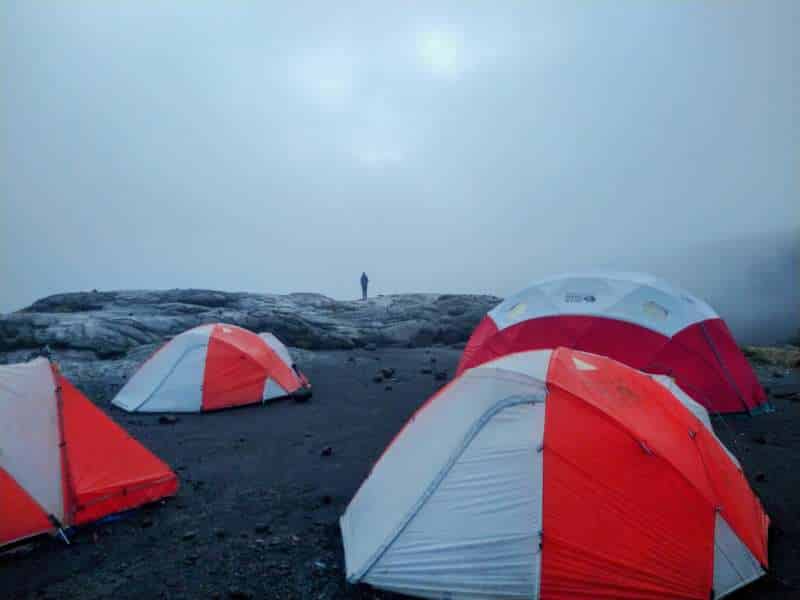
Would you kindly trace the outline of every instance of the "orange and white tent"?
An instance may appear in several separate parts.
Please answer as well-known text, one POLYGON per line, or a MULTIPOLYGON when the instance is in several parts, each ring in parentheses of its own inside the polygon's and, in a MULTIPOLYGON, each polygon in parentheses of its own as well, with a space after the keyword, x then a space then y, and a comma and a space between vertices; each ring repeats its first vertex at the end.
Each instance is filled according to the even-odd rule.
POLYGON ((425 598, 658 599, 718 599, 761 576, 766 568, 768 518, 738 465, 710 429, 703 407, 672 394, 669 384, 607 358, 567 348, 511 354, 464 372, 423 405, 407 423, 374 466, 341 518, 348 580, 425 598))
POLYGON ((287 348, 273 335, 268 333, 258 335, 240 327, 224 324, 210 324, 194 328, 180 334, 164 345, 145 362, 113 399, 112 404, 128 411, 149 412, 193 412, 208 411, 262 402, 284 396, 310 394, 310 386, 306 378, 295 366, 287 348))
POLYGON ((178 480, 170 468, 129 435, 89 401, 45 359, 40 358, 27 363, 0 366, 0 547, 28 537, 90 522, 100 518, 175 494, 178 488, 178 480))

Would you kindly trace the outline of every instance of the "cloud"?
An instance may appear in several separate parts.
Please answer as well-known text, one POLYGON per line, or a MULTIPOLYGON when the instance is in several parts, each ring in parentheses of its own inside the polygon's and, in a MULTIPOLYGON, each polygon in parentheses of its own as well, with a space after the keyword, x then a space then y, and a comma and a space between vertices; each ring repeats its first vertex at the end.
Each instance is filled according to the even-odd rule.
POLYGON ((467 55, 463 33, 455 29, 434 28, 420 31, 416 38, 416 50, 418 58, 424 68, 435 76, 445 78, 457 78, 463 74, 468 67, 467 55))
POLYGON ((325 47, 311 49, 290 58, 287 65, 289 78, 305 98, 325 108, 341 109, 349 107, 354 95, 358 65, 353 53, 342 47, 325 47))
POLYGON ((404 155, 401 151, 392 149, 371 147, 355 150, 354 155, 361 164, 372 167, 376 167, 385 166, 402 162, 404 159, 404 155))

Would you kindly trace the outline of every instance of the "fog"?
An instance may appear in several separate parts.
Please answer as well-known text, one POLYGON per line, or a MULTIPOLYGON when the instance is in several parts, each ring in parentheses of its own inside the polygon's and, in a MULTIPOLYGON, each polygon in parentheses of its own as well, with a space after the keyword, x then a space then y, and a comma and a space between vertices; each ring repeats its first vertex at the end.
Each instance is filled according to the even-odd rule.
POLYGON ((477 3, 57 2, 4 1, 0 51, 3 131, 0 311, 15 310, 46 294, 89 289, 202 287, 260 292, 316 291, 338 298, 356 298, 362 269, 370 275, 370 293, 421 292, 510 293, 538 277, 568 269, 606 268, 650 270, 721 303, 739 335, 765 338, 791 334, 798 327, 800 102, 799 3, 720 1, 701 2, 635 1, 477 3), (769 269, 768 290, 758 275, 769 269))

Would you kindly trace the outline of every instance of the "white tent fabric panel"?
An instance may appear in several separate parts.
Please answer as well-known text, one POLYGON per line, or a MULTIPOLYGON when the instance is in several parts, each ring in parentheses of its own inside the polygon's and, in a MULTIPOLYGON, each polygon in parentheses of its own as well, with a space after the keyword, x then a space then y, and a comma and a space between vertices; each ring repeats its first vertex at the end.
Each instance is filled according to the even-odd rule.
POLYGON ((558 308, 558 314, 569 314, 577 308, 595 313, 603 313, 609 310, 623 298, 637 289, 642 285, 635 281, 611 279, 583 276, 577 276, 572 278, 554 279, 544 281, 534 285, 539 292, 543 293, 550 303, 558 308), (586 296, 594 296, 593 301, 586 296))
POLYGON ((709 319, 717 318, 717 314, 708 304, 685 291, 646 275, 645 274, 577 274, 542 280, 509 297, 488 313, 499 329, 527 320, 547 316, 572 315, 600 316, 633 323, 670 337, 691 324, 709 319))
POLYGON ((163 346, 141 366, 139 370, 133 375, 112 401, 114 405, 129 411, 139 410, 146 411, 198 410, 201 404, 202 392, 201 386, 207 349, 213 326, 208 325, 195 328, 179 335, 163 346), (166 381, 171 379, 169 386, 165 387, 166 381), (178 375, 172 378, 179 369, 178 375))
POLYGON ((424 504, 365 577, 364 581, 382 588, 423 597, 461 599, 538 598, 540 562, 540 534, 542 516, 542 454, 539 450, 543 437, 545 408, 543 403, 525 403, 506 407, 493 416, 474 437, 424 504))
POLYGON ((622 298, 613 306, 605 312, 605 316, 636 323, 666 335, 671 336, 690 325, 717 316, 705 314, 696 309, 696 305, 688 302, 680 296, 669 295, 655 288, 647 286, 640 286, 622 298))
POLYGON ((713 588, 715 593, 715 598, 721 598, 762 576, 764 572, 759 563, 730 527, 721 515, 717 513, 715 525, 714 566, 713 588))
POLYGON ((270 376, 265 381, 264 389, 262 397, 262 401, 265 401, 286 396, 288 392, 274 381, 270 376))
POLYGON ((287 365, 291 367, 293 363, 292 358, 287 347, 271 333, 260 333, 259 336, 287 365))
MULTIPOLYGON (((538 283, 542 283, 575 279, 590 279, 607 281, 612 286, 622 286, 628 282, 644 287, 648 287, 670 296, 681 296, 687 303, 695 306, 697 311, 705 315, 705 318, 716 318, 716 312, 704 301, 681 288, 647 273, 637 272, 620 272, 594 271, 596 272, 566 273, 540 280, 538 283)), ((618 287, 621 291, 624 287, 618 287)))
POLYGON ((351 502, 341 520, 345 551, 347 578, 353 582, 363 575, 414 513, 440 477, 463 450, 462 446, 472 429, 481 426, 480 420, 494 407, 512 398, 544 398, 545 391, 543 382, 519 374, 480 366, 469 371, 449 385, 408 423, 378 462, 351 502), (452 402, 458 403, 458 410, 452 410, 452 402))
POLYGON ((160 382, 147 399, 137 410, 141 412, 197 412, 201 410, 203 392, 202 388, 207 351, 207 346, 196 346, 187 349, 164 379, 160 382))
POLYGON ((0 466, 12 476, 48 514, 63 520, 62 476, 60 443, 61 437, 55 382, 49 361, 42 357, 27 363, 0 366, 0 466))
POLYGON ((493 368, 510 371, 518 372, 541 381, 545 381, 552 352, 551 350, 540 350, 536 351, 530 351, 508 354, 483 364, 478 368, 493 368))

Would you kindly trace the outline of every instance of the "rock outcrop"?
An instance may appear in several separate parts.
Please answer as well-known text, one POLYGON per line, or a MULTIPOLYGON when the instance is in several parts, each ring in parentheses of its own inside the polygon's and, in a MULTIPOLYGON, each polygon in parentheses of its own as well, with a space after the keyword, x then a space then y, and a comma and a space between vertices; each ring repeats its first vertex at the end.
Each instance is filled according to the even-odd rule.
POLYGON ((191 327, 212 322, 232 323, 257 332, 270 330, 290 346, 306 349, 350 349, 369 345, 418 347, 436 344, 455 344, 465 342, 479 319, 501 299, 492 296, 417 294, 379 296, 367 301, 337 301, 319 294, 303 293, 276 295, 178 289, 165 291, 81 292, 49 296, 20 311, 0 316, 0 355, 34 350, 47 346, 58 351, 73 351, 100 359, 120 359, 139 347, 158 344, 191 327))

